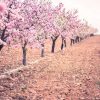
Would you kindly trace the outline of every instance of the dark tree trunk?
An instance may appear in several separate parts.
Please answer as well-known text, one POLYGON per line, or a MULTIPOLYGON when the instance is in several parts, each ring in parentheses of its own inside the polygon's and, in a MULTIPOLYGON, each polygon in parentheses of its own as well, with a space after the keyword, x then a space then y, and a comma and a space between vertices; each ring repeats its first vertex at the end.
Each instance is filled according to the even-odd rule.
POLYGON ((76 41, 80 42, 79 37, 78 35, 77 39, 79 40, 76 41))
POLYGON ((79 41, 79 36, 76 36, 76 38, 75 42, 78 43, 79 41))
POLYGON ((41 44, 41 57, 44 57, 44 44, 41 44))
POLYGON ((61 49, 62 51, 64 47, 63 41, 62 40, 61 49))
POLYGON ((4 45, 2 45, 4 44, 0 45, 0 51, 1 51, 4 45))
POLYGON ((5 29, 4 27, 1 37, 1 40, 5 39, 4 38, 7 27, 5 25, 5 29))
POLYGON ((55 48, 55 44, 56 40, 52 40, 52 48, 51 52, 54 53, 55 48))
MULTIPOLYGON (((7 27, 5 27, 2 33, 1 38, 2 41, 6 42, 6 41, 5 38, 6 40, 5 34, 5 30, 6 32, 7 27)), ((4 46, 2 43, 0 46, 0 52, 4 46)))
POLYGON ((64 45, 66 48, 66 40, 64 38, 64 45))
POLYGON ((65 46, 66 48, 66 41, 64 37, 62 37, 62 41, 61 48, 62 51, 65 46))
POLYGON ((27 49, 24 47, 22 47, 23 53, 23 61, 22 62, 25 67, 26 64, 26 53, 27 49))
POLYGON ((23 58, 22 62, 25 67, 26 64, 26 53, 27 49, 26 48, 27 42, 25 42, 24 46, 22 48, 23 54, 23 58))
POLYGON ((54 37, 55 38, 51 37, 52 39, 52 46, 51 53, 54 53, 56 40, 57 40, 58 36, 54 37))
POLYGON ((94 36, 93 32, 92 34, 91 32, 90 37, 94 36))
POLYGON ((71 45, 70 43, 71 47, 75 42, 75 40, 73 39, 69 39, 71 40, 71 45))
POLYGON ((82 39, 84 38, 80 37, 80 41, 84 40, 82 39))

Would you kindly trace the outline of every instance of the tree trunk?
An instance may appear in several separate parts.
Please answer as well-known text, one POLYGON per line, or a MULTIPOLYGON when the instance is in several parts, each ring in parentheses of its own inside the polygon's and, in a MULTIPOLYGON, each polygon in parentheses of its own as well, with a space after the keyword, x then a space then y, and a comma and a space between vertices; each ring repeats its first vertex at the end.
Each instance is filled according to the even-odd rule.
POLYGON ((41 44, 41 57, 44 57, 44 44, 41 44))
POLYGON ((76 36, 75 43, 78 43, 79 41, 79 36, 76 36))
POLYGON ((64 47, 64 38, 62 36, 62 40, 61 49, 62 51, 64 47))
POLYGON ((81 36, 80 39, 81 42, 83 40, 81 36))
MULTIPOLYGON (((7 27, 5 25, 5 29, 4 27, 1 37, 1 40, 5 42, 6 42, 5 39, 7 39, 3 36, 5 36, 5 34, 7 27)), ((4 46, 2 43, 0 46, 0 52, 4 46)))
POLYGON ((52 40, 52 48, 51 52, 54 53, 55 48, 55 44, 56 40, 54 40, 56 39, 52 40))
POLYGON ((25 67, 26 64, 26 53, 27 49, 26 48, 27 42, 25 40, 24 46, 22 48, 23 54, 23 58, 22 62, 25 67))
POLYGON ((55 43, 57 39, 52 39, 52 48, 51 53, 54 53, 55 49, 55 43))
POLYGON ((0 51, 1 51, 4 45, 2 43, 0 46, 0 51))
POLYGON ((64 45, 66 48, 66 40, 64 38, 64 45))
POLYGON ((62 51, 65 46, 66 48, 66 41, 64 37, 62 37, 62 41, 61 48, 62 51))
POLYGON ((60 35, 53 37, 51 37, 52 41, 52 46, 51 53, 54 53, 55 47, 55 43, 57 39, 59 36, 60 35))
POLYGON ((70 45, 73 46, 71 45, 75 44, 75 40, 74 39, 70 39, 71 41, 70 45))
POLYGON ((23 53, 23 61, 22 62, 25 67, 26 64, 26 51, 27 51, 26 47, 22 47, 23 53))
POLYGON ((63 50, 64 46, 63 41, 61 45, 61 50, 63 50))
POLYGON ((66 48, 66 40, 63 36, 62 39, 61 49, 62 51, 65 46, 66 48))

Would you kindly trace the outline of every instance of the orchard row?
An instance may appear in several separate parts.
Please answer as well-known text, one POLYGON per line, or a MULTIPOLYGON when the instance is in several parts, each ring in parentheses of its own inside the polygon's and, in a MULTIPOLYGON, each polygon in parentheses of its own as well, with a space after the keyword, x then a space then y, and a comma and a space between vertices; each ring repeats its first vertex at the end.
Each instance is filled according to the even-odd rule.
POLYGON ((70 38, 71 42, 71 45, 76 42, 78 42, 88 36, 93 35, 98 30, 88 25, 88 22, 84 20, 81 20, 78 15, 78 11, 76 9, 70 10, 65 9, 63 4, 61 2, 59 5, 55 6, 53 6, 51 1, 41 0, 26 0, 22 1, 18 0, 2 0, 2 2, 0 2, 0 49, 1 51, 4 46, 5 45, 12 46, 17 45, 17 46, 21 45, 23 52, 23 65, 26 65, 26 60, 27 46, 30 47, 28 46, 35 48, 37 45, 41 50, 41 54, 42 58, 44 56, 44 52, 45 40, 47 39, 51 39, 52 41, 52 48, 51 52, 54 53, 55 44, 58 37, 61 37, 62 41, 61 48, 62 51, 65 45, 66 48, 66 39, 69 38, 70 38))

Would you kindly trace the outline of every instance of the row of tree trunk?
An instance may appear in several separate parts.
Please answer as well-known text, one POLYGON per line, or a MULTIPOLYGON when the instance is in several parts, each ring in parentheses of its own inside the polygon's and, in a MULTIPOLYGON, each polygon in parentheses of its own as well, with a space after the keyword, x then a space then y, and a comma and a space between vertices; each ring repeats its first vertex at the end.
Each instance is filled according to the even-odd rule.
MULTIPOLYGON (((22 61, 23 65, 24 65, 28 64, 25 62, 27 61, 26 58, 27 50, 26 45, 27 47, 27 42, 25 41, 24 45, 22 47, 23 56, 22 59, 23 57, 22 61)), ((56 37, 51 37, 52 41, 52 44, 51 53, 54 53, 55 51, 55 47, 56 41, 59 36, 54 36, 56 37)), ((65 37, 61 36, 62 41, 61 46, 61 50, 63 50, 66 46, 66 41, 65 37)), ((71 44, 69 45, 71 45, 80 41, 82 40, 78 37, 74 40, 73 39, 69 39, 71 40, 71 44)), ((41 44, 41 57, 44 57, 44 44, 41 44)), ((2 49, 4 45, 0 45, 0 52, 1 50, 2 49)), ((3 36, 1 38, 4 42, 4 36, 3 36)), ((5 30, 6 30, 6 29, 5 28, 5 30)))

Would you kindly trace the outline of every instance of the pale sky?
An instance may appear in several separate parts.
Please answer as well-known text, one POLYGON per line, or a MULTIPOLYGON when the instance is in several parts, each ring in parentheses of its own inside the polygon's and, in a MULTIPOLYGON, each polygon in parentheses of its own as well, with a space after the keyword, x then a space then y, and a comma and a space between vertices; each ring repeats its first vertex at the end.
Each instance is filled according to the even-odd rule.
POLYGON ((50 0, 52 1, 54 5, 56 5, 60 2, 62 2, 65 6, 66 10, 69 9, 75 9, 73 8, 78 9, 80 18, 82 18, 83 20, 83 18, 87 20, 89 23, 89 25, 94 26, 92 27, 98 28, 99 32, 97 33, 100 34, 99 31, 100 33, 100 0, 50 0))

